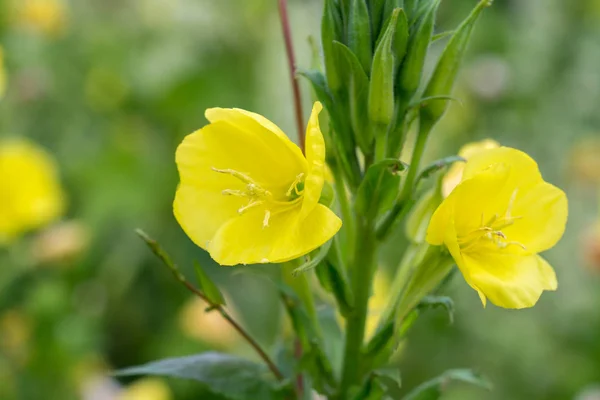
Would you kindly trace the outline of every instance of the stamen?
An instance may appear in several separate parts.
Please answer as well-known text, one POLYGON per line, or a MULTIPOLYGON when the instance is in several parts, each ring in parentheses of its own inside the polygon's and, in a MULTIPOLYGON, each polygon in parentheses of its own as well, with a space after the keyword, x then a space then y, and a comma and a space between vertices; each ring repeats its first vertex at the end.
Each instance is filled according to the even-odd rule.
POLYGON ((304 173, 300 173, 293 182, 290 186, 286 194, 287 197, 291 197, 293 192, 297 195, 300 196, 302 192, 298 190, 298 184, 302 182, 302 180, 304 177, 304 173))
POLYGON ((264 201, 260 200, 251 200, 247 205, 242 207, 238 209, 238 213, 241 215, 242 214, 248 210, 255 207, 260 205, 264 203, 264 201))
POLYGON ((224 195, 234 196, 247 197, 249 193, 239 190, 225 189, 220 192, 224 195))
POLYGON ((232 169, 218 169, 214 167, 211 167, 212 170, 219 173, 227 174, 231 175, 236 178, 241 180, 246 183, 252 184, 255 182, 247 175, 232 169))

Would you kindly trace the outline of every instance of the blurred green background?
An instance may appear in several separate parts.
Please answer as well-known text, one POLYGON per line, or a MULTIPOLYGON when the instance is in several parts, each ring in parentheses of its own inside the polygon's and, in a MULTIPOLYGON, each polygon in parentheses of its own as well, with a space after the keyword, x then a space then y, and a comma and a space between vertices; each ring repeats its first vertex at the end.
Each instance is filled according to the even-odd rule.
MULTIPOLYGON (((276 273, 277 266, 243 269, 219 268, 183 234, 172 216, 171 205, 178 179, 174 161, 174 150, 183 137, 205 124, 204 109, 215 106, 238 107, 261 113, 294 136, 293 108, 275 0, 0 0, 0 37, 7 77, 7 91, 0 103, 0 137, 27 137, 55 155, 69 206, 61 222, 27 234, 0 251, 0 399, 53 399, 118 400, 213 399, 197 384, 171 380, 115 381, 107 376, 107 371, 156 359, 217 349, 254 357, 250 349, 214 315, 203 315, 204 307, 173 281, 133 232, 139 226, 157 238, 191 277, 191 260, 199 260, 225 289, 235 314, 263 344, 272 350, 281 338, 283 316, 273 286, 261 276, 276 273), (39 7, 37 13, 23 11, 27 7, 39 7)), ((433 136, 427 153, 430 159, 455 153, 464 143, 489 137, 527 152, 537 160, 546 179, 568 191, 571 213, 565 237, 547 256, 558 272, 559 291, 545 294, 535 308, 518 312, 482 306, 475 293, 457 273, 446 291, 456 302, 455 322, 451 325, 443 312, 428 312, 416 324, 397 359, 406 391, 450 368, 472 368, 487 375, 495 386, 490 393, 457 385, 446 392, 445 399, 600 399, 600 239, 598 199, 600 175, 600 0, 497 0, 479 21, 456 92, 462 103, 455 103, 433 136)), ((300 67, 312 66, 308 35, 318 36, 322 0, 290 0, 290 12, 300 67)), ((475 4, 475 0, 444 0, 436 31, 453 29, 475 4)), ((383 269, 394 270, 395 243, 384 258, 383 269)), ((306 110, 310 101, 309 87, 303 83, 306 110)), ((433 57, 442 50, 443 40, 432 48, 433 57)))

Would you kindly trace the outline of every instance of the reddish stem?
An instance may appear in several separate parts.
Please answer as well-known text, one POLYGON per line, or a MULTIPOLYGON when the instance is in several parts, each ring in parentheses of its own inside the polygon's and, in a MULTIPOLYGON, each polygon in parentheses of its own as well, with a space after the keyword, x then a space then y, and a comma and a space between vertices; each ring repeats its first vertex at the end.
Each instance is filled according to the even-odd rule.
POLYGON ((279 11, 283 32, 291 81, 293 92, 293 96, 298 136, 299 145, 302 151, 305 152, 305 134, 303 122, 303 114, 300 89, 296 75, 296 64, 293 46, 289 19, 287 9, 287 0, 279 0, 279 11))

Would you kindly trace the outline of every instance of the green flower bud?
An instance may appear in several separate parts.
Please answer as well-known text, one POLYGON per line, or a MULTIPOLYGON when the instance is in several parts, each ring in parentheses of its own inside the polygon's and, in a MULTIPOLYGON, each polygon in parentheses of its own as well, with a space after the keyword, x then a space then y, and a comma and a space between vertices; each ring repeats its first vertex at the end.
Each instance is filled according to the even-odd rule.
POLYGON ((418 23, 409 43, 405 59, 400 71, 398 88, 400 92, 399 95, 408 98, 412 97, 418 88, 420 83, 423 68, 427 51, 432 35, 436 13, 440 0, 433 0, 418 23))
POLYGON ((340 76, 340 71, 334 51, 333 46, 333 41, 342 41, 343 33, 343 24, 340 10, 335 1, 336 0, 325 0, 324 5, 324 9, 321 27, 322 33, 322 42, 327 82, 330 89, 335 92, 340 88, 342 80, 340 76))
POLYGON ((392 49, 392 45, 395 34, 396 24, 400 9, 395 9, 388 23, 384 35, 378 44, 373 60, 371 77, 369 89, 368 110, 370 120, 376 124, 387 125, 391 122, 394 111, 394 82, 395 68, 394 55, 392 49))
POLYGON ((450 96, 461 62, 469 41, 471 33, 476 22, 483 9, 491 5, 491 0, 481 0, 479 3, 457 29, 448 43, 439 60, 426 89, 423 96, 425 100, 430 99, 421 110, 421 118, 432 124, 438 121, 447 109, 448 103, 447 99, 433 99, 441 96, 446 97, 450 96))
POLYGON ((367 6, 365 0, 351 0, 348 27, 348 46, 358 58, 368 76, 371 65, 372 52, 371 33, 370 18, 367 6))

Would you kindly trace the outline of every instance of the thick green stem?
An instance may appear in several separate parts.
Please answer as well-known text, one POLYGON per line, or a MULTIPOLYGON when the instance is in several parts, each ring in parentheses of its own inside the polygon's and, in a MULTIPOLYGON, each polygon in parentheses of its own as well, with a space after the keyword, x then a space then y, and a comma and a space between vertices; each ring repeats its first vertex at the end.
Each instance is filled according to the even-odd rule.
POLYGON ((354 309, 352 314, 347 318, 345 351, 340 399, 346 399, 350 387, 361 382, 361 351, 364 338, 366 319, 373 275, 376 268, 376 258, 377 242, 375 236, 373 220, 364 216, 357 216, 357 237, 354 256, 351 267, 354 302, 354 309))

